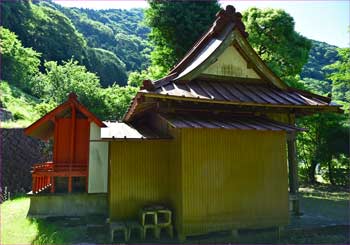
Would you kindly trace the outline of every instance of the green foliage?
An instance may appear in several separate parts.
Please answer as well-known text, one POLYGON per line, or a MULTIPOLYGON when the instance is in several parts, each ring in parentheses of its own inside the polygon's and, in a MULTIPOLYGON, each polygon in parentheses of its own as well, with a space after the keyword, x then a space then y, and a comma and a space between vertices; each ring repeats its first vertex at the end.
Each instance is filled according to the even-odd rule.
POLYGON ((5 108, 11 112, 15 120, 5 121, 7 122, 1 122, 1 126, 6 128, 11 127, 24 127, 28 126, 35 120, 39 119, 42 114, 38 111, 38 107, 44 105, 38 99, 29 95, 7 82, 2 80, 0 83, 1 98, 0 96, 1 107, 5 108))
POLYGON ((325 70, 331 70, 332 72, 328 77, 332 82, 332 94, 335 100, 340 103, 344 105, 347 110, 349 109, 350 97, 350 48, 344 48, 342 49, 338 49, 339 60, 332 64, 325 67, 325 70))
POLYGON ((302 74, 303 80, 301 81, 306 89, 312 92, 326 96, 332 95, 332 100, 342 105, 345 110, 345 115, 317 115, 300 119, 299 123, 309 129, 309 130, 298 137, 299 153, 299 157, 304 164, 299 172, 299 176, 307 182, 315 183, 315 170, 317 165, 321 166, 323 178, 335 185, 345 185, 348 171, 350 170, 347 162, 343 160, 345 156, 349 157, 349 126, 348 117, 350 81, 349 50, 345 49, 340 49, 338 54, 337 49, 333 46, 321 42, 313 41, 313 46, 310 53, 309 62, 304 66, 302 74), (306 169, 307 175, 304 174, 306 169))
MULTIPOLYGON (((149 65, 148 57, 151 50, 147 40, 147 36, 149 32, 149 28, 143 24, 143 9, 119 10, 120 9, 107 10, 98 10, 70 8, 66 8, 50 3, 51 7, 58 9, 71 19, 78 31, 82 33, 87 41, 90 47, 106 49, 114 53, 126 66, 126 71, 132 71, 144 69, 149 65)), ((48 5, 45 2, 41 5, 48 5)))
POLYGON ((36 95, 46 101, 52 100, 57 104, 63 103, 67 98, 69 93, 73 92, 77 94, 81 102, 85 105, 93 112, 100 116, 102 116, 97 109, 101 107, 99 97, 99 93, 101 88, 98 77, 93 73, 88 72, 84 66, 80 66, 77 61, 71 60, 67 62, 63 62, 63 65, 58 65, 58 63, 54 61, 45 62, 45 73, 38 75, 37 83, 35 83, 34 87, 36 95))
POLYGON ((5 28, 0 27, 0 35, 1 41, 0 45, 1 63, 1 78, 8 81, 12 84, 17 86, 29 92, 33 77, 39 72, 38 68, 40 64, 40 54, 35 51, 31 48, 27 48, 23 47, 21 42, 14 33, 5 28))
POLYGON ((327 77, 330 72, 322 68, 326 66, 335 62, 339 59, 337 50, 335 46, 330 45, 326 43, 313 40, 310 41, 312 45, 309 53, 308 62, 304 66, 301 73, 301 79, 304 80, 308 78, 314 79, 320 81, 331 81, 327 80, 327 77))
POLYGON ((130 104, 131 99, 135 96, 138 90, 137 88, 129 86, 123 87, 119 87, 118 85, 114 85, 112 86, 107 88, 102 91, 103 104, 104 104, 103 112, 105 115, 104 119, 107 120, 112 120, 121 119, 127 110, 130 104))
MULTIPOLYGON (((120 85, 125 85, 127 80, 127 72, 145 69, 149 66, 149 54, 151 50, 147 38, 150 29, 142 23, 143 19, 143 9, 119 10, 102 10, 98 11, 86 9, 68 8, 63 7, 53 2, 43 1, 37 1, 33 4, 27 1, 9 2, 0 2, 2 13, 2 24, 17 34, 24 45, 42 53, 41 62, 42 65, 46 61, 56 61, 60 64, 64 61, 72 58, 82 64, 86 66, 89 71, 94 72, 101 78, 101 84, 105 87, 112 84, 116 81, 120 85)), ((45 68, 42 66, 41 71, 45 68)))
POLYGON ((45 63, 45 74, 39 74, 37 78, 37 83, 35 83, 34 90, 37 96, 56 105, 65 101, 69 93, 73 92, 77 94, 79 101, 98 117, 103 120, 120 118, 124 114, 131 99, 135 94, 137 90, 136 88, 128 87, 119 87, 118 85, 114 85, 105 89, 101 87, 98 77, 94 73, 88 72, 84 66, 79 65, 77 61, 71 60, 60 65, 57 62, 51 61, 45 63))
POLYGON ((322 177, 326 180, 332 183, 335 185, 348 187, 350 184, 350 177, 349 179, 350 173, 350 162, 349 157, 344 154, 342 154, 337 158, 333 158, 330 163, 331 169, 327 168, 324 168, 322 172, 322 177))
POLYGON ((298 135, 297 143, 298 147, 298 157, 302 165, 300 174, 307 183, 315 183, 316 181, 315 176, 316 166, 319 165, 324 168, 328 168, 327 174, 332 184, 336 184, 332 170, 333 169, 332 162, 337 160, 341 155, 345 155, 349 156, 349 123, 346 115, 330 113, 328 114, 318 114, 311 116, 301 118, 297 121, 299 126, 307 128, 309 130, 298 135), (308 174, 309 175, 305 176, 305 168, 308 174))
POLYGON ((330 81, 326 80, 318 80, 311 78, 307 78, 307 77, 302 80, 299 81, 299 83, 303 85, 304 89, 315 93, 320 95, 327 96, 329 95, 332 89, 332 84, 330 81))
POLYGON ((31 47, 42 54, 42 61, 47 60, 54 60, 60 62, 69 59, 73 56, 77 61, 84 62, 86 54, 85 53, 86 42, 81 34, 77 32, 70 20, 63 14, 56 10, 45 7, 41 7, 24 1, 17 1, 15 2, 9 1, 7 2, 1 2, 1 9, 4 14, 2 20, 2 25, 14 32, 18 35, 24 46, 31 47))
POLYGON ((109 51, 103 49, 95 48, 88 48, 88 56, 89 64, 87 67, 88 71, 95 72, 100 78, 100 82, 103 87, 107 87, 117 81, 118 85, 126 85, 127 80, 127 76, 125 68, 125 64, 113 53, 109 51))
POLYGON ((154 50, 151 54, 152 65, 162 67, 167 71, 178 61, 179 61, 192 46, 209 27, 213 22, 215 15, 220 9, 219 5, 217 1, 206 1, 202 2, 194 1, 163 1, 149 0, 150 8, 146 10, 146 20, 148 24, 152 29, 150 36, 150 40, 154 47, 154 50))
POLYGON ((135 87, 140 87, 142 84, 143 80, 156 80, 161 78, 165 75, 165 71, 163 67, 157 66, 149 66, 147 70, 143 70, 140 72, 133 72, 129 74, 128 86, 129 85, 135 87))
POLYGON ((294 29, 294 21, 292 17, 283 10, 275 9, 267 9, 249 8, 248 10, 244 11, 242 19, 249 34, 248 38, 249 42, 258 54, 279 77, 290 85, 293 86, 299 86, 296 82, 296 77, 300 74, 302 69, 308 58, 308 54, 311 47, 311 42, 307 39, 299 34, 294 29))

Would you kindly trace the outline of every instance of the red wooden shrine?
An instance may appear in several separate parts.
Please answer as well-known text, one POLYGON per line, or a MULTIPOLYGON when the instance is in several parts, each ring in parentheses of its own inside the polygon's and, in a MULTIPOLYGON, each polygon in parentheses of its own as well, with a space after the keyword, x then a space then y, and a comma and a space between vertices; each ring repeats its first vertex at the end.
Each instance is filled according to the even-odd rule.
POLYGON ((32 185, 32 192, 37 193, 50 187, 51 192, 55 192, 55 177, 64 177, 68 178, 68 184, 67 191, 72 193, 72 179, 75 177, 85 177, 85 186, 87 191, 88 185, 88 175, 90 123, 93 122, 101 127, 105 127, 104 123, 86 109, 77 99, 76 95, 71 93, 67 101, 34 123, 25 130, 25 134, 35 137, 46 140, 53 138, 53 161, 34 165, 32 171, 33 184, 32 185))

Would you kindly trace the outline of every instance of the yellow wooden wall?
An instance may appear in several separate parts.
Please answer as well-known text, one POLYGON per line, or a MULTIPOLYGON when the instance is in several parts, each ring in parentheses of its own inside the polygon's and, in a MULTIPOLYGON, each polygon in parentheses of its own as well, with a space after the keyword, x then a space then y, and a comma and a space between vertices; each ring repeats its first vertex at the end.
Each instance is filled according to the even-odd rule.
POLYGON ((168 196, 169 192, 168 180, 169 170, 169 141, 156 140, 154 141, 144 140, 142 141, 116 141, 110 142, 109 186, 109 199, 110 219, 115 220, 136 219, 140 208, 145 205, 155 203, 161 203, 168 204, 169 200, 168 196))
POLYGON ((203 129, 184 129, 182 133, 182 175, 183 211, 182 216, 184 224, 181 231, 184 235, 205 233, 210 231, 249 227, 264 227, 288 224, 288 206, 286 141, 284 132, 223 130, 203 129))
POLYGON ((175 139, 159 141, 116 141, 110 143, 109 196, 110 219, 115 220, 136 219, 140 208, 146 204, 155 203, 164 203, 173 209, 175 229, 182 236, 206 233, 211 231, 250 227, 266 227, 286 224, 288 220, 288 190, 287 181, 286 136, 284 132, 260 131, 248 131, 213 129, 171 129, 170 132, 175 139))

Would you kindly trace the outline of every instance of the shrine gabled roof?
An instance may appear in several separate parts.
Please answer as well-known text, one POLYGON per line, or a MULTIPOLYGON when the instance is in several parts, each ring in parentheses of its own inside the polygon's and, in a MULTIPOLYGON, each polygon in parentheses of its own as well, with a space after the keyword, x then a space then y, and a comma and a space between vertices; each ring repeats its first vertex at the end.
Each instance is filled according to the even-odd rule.
POLYGON ((46 140, 52 136, 54 132, 54 122, 55 118, 65 117, 66 115, 70 114, 72 107, 75 107, 78 112, 79 112, 100 127, 105 127, 106 125, 97 117, 78 101, 76 93, 70 93, 67 101, 61 104, 38 120, 29 126, 24 130, 25 134, 31 136, 46 140))
POLYGON ((183 101, 193 101, 201 103, 222 103, 234 105, 274 107, 306 108, 317 111, 325 110, 334 111, 339 111, 339 106, 332 103, 330 98, 321 96, 305 91, 292 88, 283 82, 261 59, 247 41, 248 34, 241 20, 241 15, 232 6, 228 6, 219 12, 213 25, 198 41, 178 64, 171 70, 167 76, 156 81, 145 80, 141 89, 135 97, 123 118, 126 122, 131 120, 140 110, 144 111, 147 106, 143 101, 147 97, 183 101), (238 76, 224 74, 226 67, 232 73, 238 76), (226 61, 231 62, 227 67, 226 61))

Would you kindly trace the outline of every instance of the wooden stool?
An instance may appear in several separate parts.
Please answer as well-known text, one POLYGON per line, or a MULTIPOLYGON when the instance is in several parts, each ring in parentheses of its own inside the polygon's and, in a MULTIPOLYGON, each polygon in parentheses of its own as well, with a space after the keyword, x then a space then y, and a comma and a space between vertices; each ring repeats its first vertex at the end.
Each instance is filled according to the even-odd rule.
POLYGON ((143 228, 143 233, 142 235, 143 239, 146 239, 148 229, 149 230, 153 230, 153 234, 156 239, 160 239, 159 238, 157 230, 157 226, 155 225, 144 225, 143 228))
POLYGON ((168 224, 164 226, 162 226, 158 225, 156 229, 156 235, 155 235, 157 239, 160 239, 161 230, 164 229, 168 232, 167 233, 171 239, 172 237, 173 239, 173 225, 169 224, 168 224))
POLYGON ((123 222, 113 222, 110 224, 110 228, 111 242, 115 241, 114 240, 114 233, 119 231, 123 233, 124 233, 124 240, 127 241, 128 241, 129 233, 128 235, 128 230, 126 226, 123 222))
POLYGON ((134 230, 138 231, 138 233, 140 237, 141 240, 145 239, 144 235, 143 228, 139 222, 135 221, 127 221, 126 223, 128 230, 128 240, 130 240, 132 231, 134 230))
POLYGON ((157 218, 157 211, 153 210, 143 210, 145 209, 141 210, 141 224, 142 226, 149 225, 156 225, 158 223, 157 218), (151 216, 151 221, 153 222, 149 223, 145 223, 148 221, 146 220, 148 216, 151 216))
POLYGON ((157 210, 157 225, 163 226, 170 225, 171 225, 172 217, 172 212, 170 210, 166 209, 160 209, 162 210, 157 210))
POLYGON ((158 220, 157 227, 157 236, 158 240, 160 238, 160 234, 162 229, 166 229, 168 234, 172 239, 173 237, 173 231, 172 218, 172 214, 171 210, 167 209, 159 209, 161 210, 157 210, 157 222, 158 220))
POLYGON ((142 236, 144 240, 145 238, 146 240, 147 231, 153 229, 154 238, 155 236, 157 239, 157 222, 158 224, 157 217, 157 211, 148 207, 145 208, 143 208, 140 213, 141 219, 141 223, 143 230, 142 236), (147 217, 150 217, 151 223, 147 222, 147 217))

